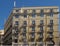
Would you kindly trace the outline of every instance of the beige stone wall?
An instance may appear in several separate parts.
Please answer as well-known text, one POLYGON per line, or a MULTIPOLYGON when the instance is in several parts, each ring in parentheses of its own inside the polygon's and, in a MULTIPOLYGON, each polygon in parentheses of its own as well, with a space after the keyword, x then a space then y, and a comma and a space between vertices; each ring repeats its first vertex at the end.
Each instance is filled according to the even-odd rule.
MULTIPOLYGON (((18 41, 19 43, 22 43, 22 38, 24 37, 21 35, 24 32, 22 30, 23 23, 24 21, 27 21, 27 26, 26 29, 28 29, 26 30, 27 32, 26 32, 26 37, 28 37, 26 38, 29 44, 31 42, 29 41, 31 39, 31 35, 29 33, 32 32, 32 30, 30 26, 32 25, 32 20, 35 20, 35 24, 37 25, 35 26, 35 39, 36 43, 38 38, 39 38, 39 36, 37 32, 39 32, 40 28, 37 26, 40 25, 40 20, 43 20, 44 22, 43 30, 44 32, 43 32, 43 41, 45 43, 46 41, 45 41, 48 35, 47 33, 49 31, 50 28, 46 26, 49 25, 50 21, 52 19, 54 24, 53 26, 54 32, 53 32, 53 37, 55 37, 53 38, 54 41, 57 42, 58 38, 56 38, 58 34, 58 13, 59 11, 58 11, 59 9, 58 9, 59 8, 54 6, 54 7, 51 6, 51 7, 25 7, 25 8, 21 8, 19 9, 19 8, 16 8, 13 10, 13 13, 12 16, 13 16, 12 22, 13 24, 12 25, 14 27, 15 24, 15 21, 18 21, 19 22, 18 28, 19 28, 20 32, 19 32, 19 38, 18 38, 19 40, 18 41), (54 12, 54 14, 52 18, 49 14, 46 13, 50 13, 50 9, 53 8, 53 12, 54 12), (34 18, 32 17, 32 13, 33 11, 32 10, 35 9, 36 10, 36 16, 34 18), (27 18, 25 18, 23 16, 24 15, 24 10, 27 10, 27 18), (40 14, 41 13, 41 9, 43 9, 43 12, 44 12, 44 17, 41 17, 40 14), (15 16, 13 15, 18 14, 20 15, 19 18, 15 18, 15 16), (19 12, 16 12, 17 9, 19 10, 19 12)), ((7 23, 5 27, 5 32, 9 28, 6 28, 6 27, 9 27, 10 24, 8 25, 8 23, 10 23, 11 21, 9 22, 9 21, 7 23), (8 25, 8 26, 7 25, 8 25)), ((11 20, 11 18, 7 20, 11 20)))

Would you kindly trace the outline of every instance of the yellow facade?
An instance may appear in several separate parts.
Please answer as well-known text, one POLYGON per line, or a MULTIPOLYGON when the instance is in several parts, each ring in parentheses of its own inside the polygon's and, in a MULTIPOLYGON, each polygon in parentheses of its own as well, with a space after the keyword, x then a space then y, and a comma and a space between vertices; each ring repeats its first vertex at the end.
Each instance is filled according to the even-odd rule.
MULTIPOLYGON (((15 30, 17 27, 19 32, 18 34, 18 38, 16 39, 18 39, 18 43, 16 44, 24 45, 22 44, 26 44, 30 46, 43 46, 43 45, 47 46, 51 45, 54 46, 58 44, 58 21, 59 17, 58 19, 59 12, 59 8, 55 6, 50 6, 52 7, 27 7, 19 8, 15 8, 13 9, 12 14, 11 14, 13 19, 12 20, 12 25, 13 29, 11 30, 15 30), (15 18, 17 17, 14 15, 19 15, 19 17, 15 18), (16 26, 15 22, 18 23, 16 26), (25 16, 25 17, 24 18, 24 16, 25 16), (16 22, 17 21, 19 22, 16 22), (33 21, 33 22, 32 23, 32 21, 33 21), (24 24, 24 22, 25 22, 25 23, 24 24)), ((13 40, 12 45, 14 42, 13 40)), ((15 36, 11 36, 13 37, 15 36)), ((12 38, 14 39, 16 38, 12 38)))
MULTIPOLYGON (((32 42, 30 41, 33 37, 34 39, 35 44, 38 44, 40 38, 44 39, 43 40, 43 43, 42 44, 46 45, 44 43, 48 44, 47 43, 46 39, 48 38, 52 38, 52 39, 56 44, 58 41, 58 37, 57 39, 58 31, 58 8, 53 8, 52 13, 53 11, 53 17, 51 17, 49 13, 52 11, 50 10, 51 8, 50 9, 48 8, 44 9, 43 7, 43 12, 45 13, 43 17, 40 16, 41 9, 37 9, 36 7, 35 11, 36 9, 36 16, 33 18, 31 14, 32 14, 34 7, 33 9, 29 9, 30 10, 31 10, 30 14, 29 12, 27 16, 29 16, 27 18, 23 18, 23 15, 22 17, 21 15, 22 19, 20 20, 23 20, 19 22, 23 22, 21 24, 24 22, 22 21, 27 21, 27 23, 28 23, 26 28, 27 30, 25 31, 27 31, 26 35, 28 43, 32 42), (40 24, 40 20, 43 20, 44 22, 44 24, 42 26, 44 27, 43 30, 43 35, 44 36, 37 34, 40 33, 38 32, 42 33, 42 32, 41 32, 40 31, 40 28, 37 26, 41 26, 40 24), (35 31, 36 32, 32 31, 31 27, 34 26, 32 24, 32 20, 35 20, 35 27, 34 25, 35 29, 35 31), (50 27, 50 20, 53 20, 53 31, 51 31, 49 25, 50 27), (32 34, 32 32, 36 35, 34 36, 30 35, 31 32, 32 34), (53 33, 51 37, 50 33, 49 35, 48 32, 52 32, 53 33)), ((52 41, 51 43, 53 44, 52 41)), ((25 10, 24 8, 23 10, 25 10)), ((24 14, 23 12, 22 14, 24 14)), ((50 42, 49 40, 48 42, 50 42)), ((28 8, 27 10, 28 11, 28 8)), ((20 31, 20 33, 21 33, 21 32, 20 31)), ((21 38, 21 35, 20 36, 21 38)), ((23 42, 23 41, 22 40, 22 42, 23 42)))

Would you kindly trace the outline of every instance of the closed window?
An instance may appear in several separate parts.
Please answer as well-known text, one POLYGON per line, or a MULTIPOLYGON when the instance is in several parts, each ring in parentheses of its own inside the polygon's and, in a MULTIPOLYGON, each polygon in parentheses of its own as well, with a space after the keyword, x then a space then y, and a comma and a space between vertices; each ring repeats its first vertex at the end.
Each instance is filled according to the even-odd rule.
POLYGON ((35 14, 35 10, 33 10, 32 17, 35 17, 36 13, 35 14))
POLYGON ((24 10, 24 18, 27 18, 27 10, 24 10))
MULTIPOLYGON (((26 42, 26 38, 25 39, 24 37, 23 42, 26 42)), ((26 44, 23 45, 26 46, 26 44)))
POLYGON ((50 24, 53 24, 53 20, 50 20, 50 24))
POLYGON ((17 21, 15 21, 15 25, 19 25, 19 22, 17 21))
POLYGON ((18 28, 15 28, 15 33, 18 34, 18 28))
POLYGON ((40 20, 40 24, 43 24, 43 20, 40 20))
POLYGON ((16 13, 15 18, 19 18, 19 14, 17 14, 16 13))
POLYGON ((32 22, 33 26, 35 24, 35 20, 33 20, 32 22))
POLYGON ((35 31, 35 27, 32 27, 32 31, 35 31))
POLYGON ((47 46, 55 46, 52 44, 47 44, 47 46))
POLYGON ((24 14, 24 18, 27 18, 27 14, 24 14))
POLYGON ((18 41, 18 39, 15 39, 15 43, 19 42, 18 41))
POLYGON ((41 9, 40 16, 43 17, 44 16, 43 9, 41 9))
POLYGON ((38 44, 38 46, 43 46, 43 44, 38 44))
POLYGON ((50 9, 50 16, 53 17, 53 9, 50 9))
POLYGON ((53 26, 51 26, 50 29, 51 30, 53 31, 53 26))
POLYGON ((22 35, 26 37, 26 33, 22 33, 24 34, 22 35))
POLYGON ((19 10, 16 10, 16 12, 19 12, 19 10))
POLYGON ((43 31, 43 26, 41 26, 40 29, 40 31, 43 31))
POLYGON ((27 21, 24 21, 24 25, 27 25, 27 21))
POLYGON ((31 33, 32 36, 35 36, 35 33, 31 33))
POLYGON ((25 28, 24 26, 23 31, 26 32, 26 27, 25 28))

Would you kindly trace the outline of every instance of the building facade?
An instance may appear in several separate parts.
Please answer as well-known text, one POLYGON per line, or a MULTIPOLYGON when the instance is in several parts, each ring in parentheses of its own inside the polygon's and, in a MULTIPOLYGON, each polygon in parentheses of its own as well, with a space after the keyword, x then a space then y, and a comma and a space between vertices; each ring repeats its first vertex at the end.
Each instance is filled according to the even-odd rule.
POLYGON ((3 44, 3 42, 4 30, 0 30, 0 46, 4 45, 3 44))
POLYGON ((5 32, 4 35, 4 45, 11 45, 11 44, 15 46, 18 46, 16 45, 21 46, 58 46, 58 21, 59 17, 58 19, 59 15, 58 17, 59 13, 59 8, 55 6, 50 6, 48 7, 29 7, 15 8, 13 9, 8 19, 5 24, 4 31, 5 32))

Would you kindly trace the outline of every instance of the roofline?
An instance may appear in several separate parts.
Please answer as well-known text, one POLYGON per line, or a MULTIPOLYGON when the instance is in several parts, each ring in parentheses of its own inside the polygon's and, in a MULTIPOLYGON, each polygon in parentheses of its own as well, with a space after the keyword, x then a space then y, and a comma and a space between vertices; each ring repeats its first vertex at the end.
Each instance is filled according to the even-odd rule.
POLYGON ((41 7, 41 9, 48 8, 60 8, 57 6, 30 6, 32 7, 28 6, 30 7, 19 7, 21 8, 16 7, 13 9, 36 9, 36 8, 40 9, 41 7))

